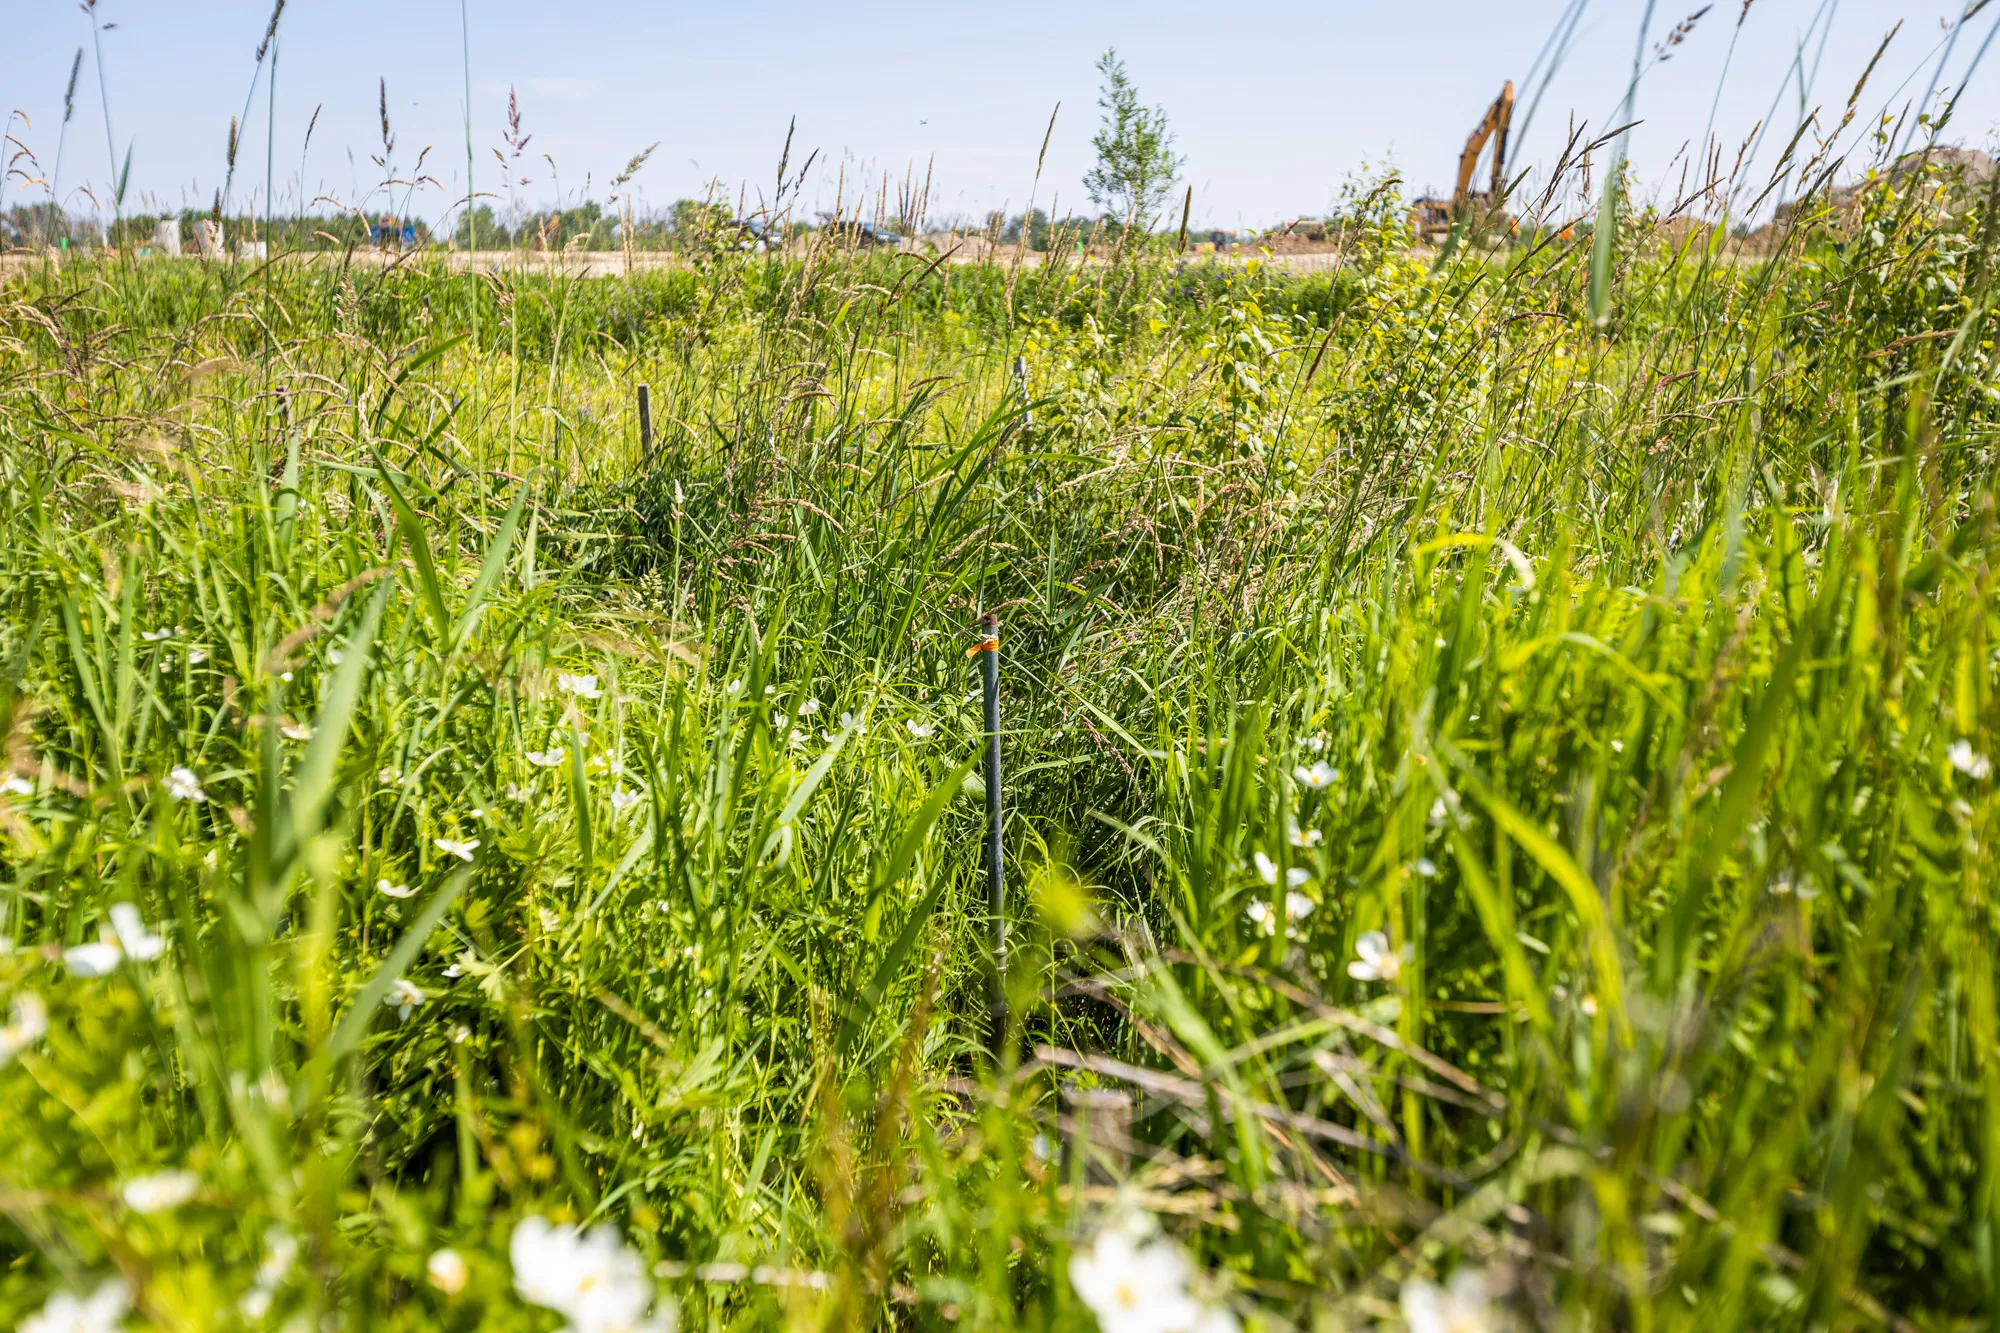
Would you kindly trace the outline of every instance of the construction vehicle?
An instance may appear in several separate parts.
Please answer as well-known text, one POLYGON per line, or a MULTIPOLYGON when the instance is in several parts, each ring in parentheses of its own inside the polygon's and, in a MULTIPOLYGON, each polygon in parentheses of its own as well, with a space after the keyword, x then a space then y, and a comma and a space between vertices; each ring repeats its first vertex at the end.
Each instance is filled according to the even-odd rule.
POLYGON ((1504 213, 1506 182, 1505 168, 1509 129, 1515 101, 1514 84, 1509 80, 1467 140, 1460 157, 1454 192, 1448 200, 1427 195, 1414 201, 1409 212, 1413 238, 1419 244, 1441 244, 1461 220, 1467 221, 1468 229, 1511 224, 1512 218, 1504 213), (1471 190, 1478 163, 1490 140, 1493 145, 1489 191, 1481 193, 1471 190))

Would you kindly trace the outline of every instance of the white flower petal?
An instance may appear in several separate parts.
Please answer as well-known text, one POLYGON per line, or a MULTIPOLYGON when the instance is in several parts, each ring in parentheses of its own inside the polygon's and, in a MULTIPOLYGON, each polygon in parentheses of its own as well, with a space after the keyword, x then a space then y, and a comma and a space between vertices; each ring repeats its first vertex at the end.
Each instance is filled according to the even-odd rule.
POLYGON ((121 1196, 127 1207, 138 1213, 151 1214, 175 1209, 192 1199, 200 1189, 200 1179, 193 1172, 170 1170, 129 1179, 121 1188, 121 1196))
POLYGON ((147 928, 137 908, 128 902, 113 903, 107 912, 119 946, 128 957, 143 961, 157 957, 164 949, 165 941, 147 928))
POLYGON ((454 1250, 448 1248, 437 1251, 430 1255, 426 1265, 427 1277, 432 1286, 448 1295, 456 1295, 463 1291, 469 1280, 469 1269, 464 1259, 454 1250))
POLYGON ((1985 780, 1991 776, 1992 766, 1989 758, 1974 751, 1969 740, 1962 739, 1952 743, 1947 750, 1947 756, 1951 766, 1961 773, 1976 780, 1985 780))
POLYGON ((79 977, 102 977, 115 970, 123 959, 123 953, 118 944, 100 941, 71 947, 63 952, 64 963, 72 974, 79 977))
POLYGON ((51 1296, 40 1312, 30 1317, 19 1326, 19 1333, 114 1333, 119 1328, 130 1305, 130 1291, 122 1279, 113 1278, 100 1285, 92 1295, 84 1298, 64 1291, 51 1296))
POLYGON ((602 697, 602 691, 599 686, 598 679, 594 674, 575 674, 558 672, 557 684, 560 691, 585 699, 597 699, 602 697))

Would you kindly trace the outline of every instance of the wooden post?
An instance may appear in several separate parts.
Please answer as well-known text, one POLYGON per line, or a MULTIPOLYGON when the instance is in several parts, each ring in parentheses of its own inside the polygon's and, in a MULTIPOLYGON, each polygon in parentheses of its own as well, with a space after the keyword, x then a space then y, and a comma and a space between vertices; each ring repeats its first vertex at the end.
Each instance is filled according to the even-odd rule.
POLYGON ((637 402, 640 440, 642 453, 642 464, 650 465, 652 458, 652 447, 653 435, 649 385, 639 384, 637 391, 637 402))
POLYGON ((1063 1089, 1063 1098, 1070 1108, 1070 1132, 1066 1144, 1072 1160, 1082 1163, 1086 1180, 1116 1183, 1129 1171, 1133 1109, 1132 1095, 1115 1089, 1079 1088, 1069 1083, 1063 1089))
POLYGON ((988 822, 986 856, 988 899, 993 957, 993 1050, 998 1057, 1005 1042, 1008 1022, 1006 983, 1007 946, 1002 834, 1002 768, 999 703, 998 650, 999 623, 995 614, 987 611, 982 620, 982 641, 979 647, 983 687, 986 740, 986 801, 988 822))

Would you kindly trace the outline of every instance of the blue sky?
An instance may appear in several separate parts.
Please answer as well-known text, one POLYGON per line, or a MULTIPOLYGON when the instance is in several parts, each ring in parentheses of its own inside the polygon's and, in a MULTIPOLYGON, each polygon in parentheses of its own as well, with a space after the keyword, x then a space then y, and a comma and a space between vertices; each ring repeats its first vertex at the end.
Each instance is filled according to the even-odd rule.
MULTIPOLYGON (((1505 78, 1525 75, 1569 0, 1436 0, 1409 6, 1338 0, 1264 0, 1260 3, 1052 3, 884 5, 877 0, 570 4, 469 0, 475 185, 499 193, 509 178, 495 160, 512 85, 532 142, 512 178, 524 203, 594 193, 646 144, 661 145, 639 178, 637 199, 654 208, 720 179, 732 194, 770 187, 789 120, 798 117, 793 167, 819 148, 806 197, 827 208, 840 183, 933 172, 932 215, 1022 206, 1052 108, 1061 103, 1037 200, 1079 206, 1097 118, 1095 56, 1115 44, 1147 100, 1164 106, 1176 131, 1198 223, 1234 228, 1323 213, 1350 172, 1392 159, 1412 190, 1448 185, 1462 139, 1505 78)), ((261 83, 242 137, 232 206, 263 197, 268 137, 279 205, 324 196, 379 209, 378 79, 386 79, 399 171, 431 149, 415 211, 438 217, 465 193, 464 81, 459 0, 357 4, 291 0, 280 25, 274 121, 261 83)), ((1631 161, 1645 182, 1677 180, 1676 152, 1703 133, 1732 35, 1738 43, 1715 113, 1716 136, 1731 147, 1777 106, 1762 158, 1772 160, 1800 116, 1795 53, 1817 72, 1810 98, 1832 122, 1886 31, 1903 22, 1860 104, 1860 121, 1923 95, 1960 0, 1755 0, 1737 29, 1742 0, 1720 0, 1665 63, 1651 64, 1639 90, 1631 161)), ((116 153, 132 145, 134 203, 206 206, 224 177, 229 118, 242 113, 270 0, 97 0, 116 153)), ((7 0, 0 44, 0 108, 27 113, 11 125, 49 178, 56 165, 64 86, 76 48, 87 51, 58 186, 79 211, 111 175, 89 21, 73 0, 7 0)), ((1574 43, 1514 158, 1520 164, 1554 155, 1570 119, 1608 126, 1625 92, 1645 0, 1589 0, 1574 43)), ((2000 117, 2000 48, 1966 86, 1952 138, 1991 149, 2000 117)), ((1955 43, 1942 82, 1954 87, 2000 17, 1999 3, 1979 14, 1955 43)), ((1694 0, 1657 5, 1649 47, 1699 4, 1694 0)), ((39 192, 9 179, 5 202, 39 192)))

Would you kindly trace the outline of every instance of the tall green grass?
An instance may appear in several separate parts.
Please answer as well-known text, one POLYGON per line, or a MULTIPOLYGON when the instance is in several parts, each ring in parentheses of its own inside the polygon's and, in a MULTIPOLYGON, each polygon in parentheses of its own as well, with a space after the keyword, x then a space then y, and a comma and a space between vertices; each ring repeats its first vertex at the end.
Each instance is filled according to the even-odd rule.
POLYGON ((1493 1315, 1529 1327, 1960 1326, 2000 1311, 1993 1247, 2000 1070, 1993 978, 1995 420, 1993 212, 1918 176, 1880 187, 1773 258, 1622 236, 1606 327, 1590 318, 1591 247, 1550 242, 1430 265, 1388 250, 1319 282, 1150 261, 1013 270, 888 258, 722 256, 644 279, 117 262, 32 272, 8 291, 0 335, 0 706, 14 781, 0 806, 0 993, 28 1019, 0 1076, 0 1309, 14 1320, 116 1274, 159 1327, 554 1328, 516 1293, 507 1239, 524 1216, 611 1223, 646 1258, 685 1326, 1090 1326, 1069 1261, 1119 1211, 1152 1213, 1196 1260, 1211 1297, 1259 1328, 1392 1324, 1421 1279, 1481 1271, 1493 1315), (975 624, 1000 610, 1015 938, 1009 1032, 988 1031, 975 624), (95 977, 65 965, 128 902, 167 944, 95 977), (645 382, 659 439, 642 459, 630 402, 645 382), (187 1200, 156 1209, 163 1171, 193 1173, 187 1200), (469 1265, 463 1285, 426 1270, 445 1247, 469 1265), (1029 360, 1032 426, 1008 364, 1029 360))

